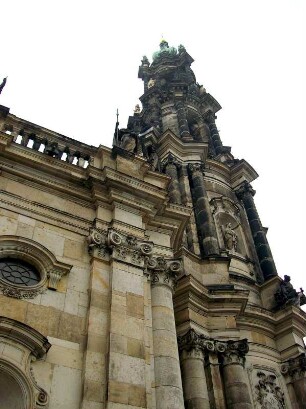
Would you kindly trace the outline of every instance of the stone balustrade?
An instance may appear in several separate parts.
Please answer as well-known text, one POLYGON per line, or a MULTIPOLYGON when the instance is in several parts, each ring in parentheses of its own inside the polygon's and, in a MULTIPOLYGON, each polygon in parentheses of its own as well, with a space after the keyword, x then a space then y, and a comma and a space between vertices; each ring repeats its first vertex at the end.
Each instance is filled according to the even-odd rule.
POLYGON ((4 124, 2 131, 7 134, 12 135, 12 142, 30 149, 40 152, 49 156, 86 169, 90 162, 94 152, 93 153, 94 148, 85 144, 80 143, 76 146, 75 142, 69 138, 55 133, 49 134, 42 131, 38 132, 29 131, 22 128, 18 124, 14 125, 10 124, 4 124))

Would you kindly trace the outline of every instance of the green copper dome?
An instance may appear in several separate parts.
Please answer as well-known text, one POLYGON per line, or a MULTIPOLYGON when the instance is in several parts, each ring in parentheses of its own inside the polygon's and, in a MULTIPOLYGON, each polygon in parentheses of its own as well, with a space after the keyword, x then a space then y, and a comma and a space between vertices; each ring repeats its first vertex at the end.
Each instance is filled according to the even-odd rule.
POLYGON ((155 52, 152 57, 153 58, 153 62, 159 59, 160 57, 165 56, 173 56, 177 55, 177 51, 175 47, 169 47, 168 43, 166 40, 162 39, 162 40, 160 43, 160 50, 155 52))

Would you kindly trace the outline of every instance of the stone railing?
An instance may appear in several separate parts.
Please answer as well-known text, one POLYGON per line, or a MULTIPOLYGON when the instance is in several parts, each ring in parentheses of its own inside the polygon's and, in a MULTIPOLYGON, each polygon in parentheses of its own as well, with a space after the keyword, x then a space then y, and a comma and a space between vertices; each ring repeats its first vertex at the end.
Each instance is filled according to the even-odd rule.
POLYGON ((59 134, 41 128, 36 131, 26 127, 22 127, 20 123, 15 124, 9 123, 5 123, 2 128, 2 132, 12 136, 12 142, 30 149, 40 152, 49 156, 83 168, 87 167, 91 161, 91 159, 94 155, 96 148, 93 147, 74 140, 59 134))

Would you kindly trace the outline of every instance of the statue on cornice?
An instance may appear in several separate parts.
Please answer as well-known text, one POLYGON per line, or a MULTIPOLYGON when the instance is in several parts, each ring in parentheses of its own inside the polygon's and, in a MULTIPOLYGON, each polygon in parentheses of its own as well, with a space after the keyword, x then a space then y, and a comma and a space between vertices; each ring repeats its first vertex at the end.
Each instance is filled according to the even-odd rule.
POLYGON ((275 300, 278 308, 284 307, 288 305, 295 305, 300 306, 306 304, 306 297, 302 288, 301 287, 300 292, 297 292, 293 287, 293 286, 290 281, 291 281, 291 277, 287 275, 284 275, 284 278, 275 294, 275 300))

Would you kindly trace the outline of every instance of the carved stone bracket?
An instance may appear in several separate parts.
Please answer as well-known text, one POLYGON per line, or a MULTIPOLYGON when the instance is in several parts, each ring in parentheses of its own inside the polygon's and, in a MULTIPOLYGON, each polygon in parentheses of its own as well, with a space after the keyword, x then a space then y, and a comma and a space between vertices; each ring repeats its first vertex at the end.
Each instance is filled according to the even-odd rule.
POLYGON ((89 253, 94 256, 107 260, 111 258, 122 261, 141 267, 145 267, 145 259, 152 256, 153 250, 153 243, 148 241, 141 240, 131 235, 127 235, 116 231, 114 229, 102 230, 95 228, 91 228, 90 233, 87 239, 89 248, 89 253))
POLYGON ((146 257, 146 271, 151 281, 152 286, 157 285, 164 285, 168 286, 173 290, 176 284, 177 277, 182 271, 182 261, 179 259, 166 259, 160 256, 161 257, 146 257))
POLYGON ((284 376, 288 375, 292 377, 293 381, 303 378, 306 376, 306 354, 304 353, 295 358, 291 359, 290 359, 281 365, 281 372, 284 376))

